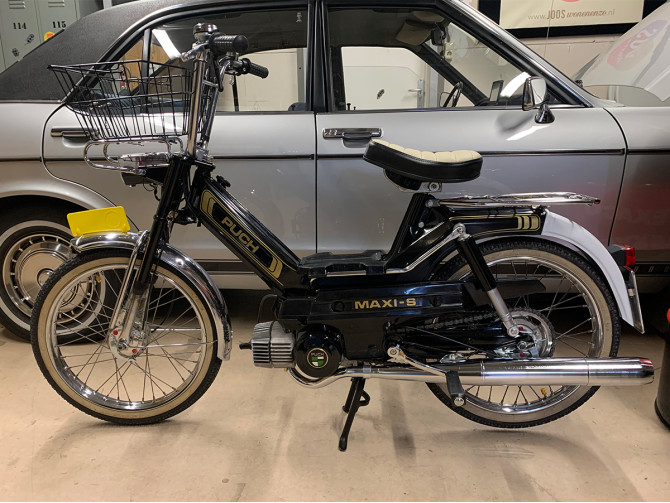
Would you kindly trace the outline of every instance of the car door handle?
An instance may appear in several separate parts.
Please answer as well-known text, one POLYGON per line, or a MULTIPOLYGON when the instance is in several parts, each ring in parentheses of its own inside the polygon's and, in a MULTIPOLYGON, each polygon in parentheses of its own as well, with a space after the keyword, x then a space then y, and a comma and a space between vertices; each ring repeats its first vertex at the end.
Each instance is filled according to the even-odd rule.
POLYGON ((59 128, 55 127, 51 129, 51 137, 58 138, 62 138, 75 141, 79 141, 83 142, 88 141, 90 137, 89 133, 85 130, 80 128, 59 128))
POLYGON ((323 130, 323 139, 340 139, 352 141, 365 141, 374 138, 382 137, 383 133, 381 128, 331 128, 323 130))

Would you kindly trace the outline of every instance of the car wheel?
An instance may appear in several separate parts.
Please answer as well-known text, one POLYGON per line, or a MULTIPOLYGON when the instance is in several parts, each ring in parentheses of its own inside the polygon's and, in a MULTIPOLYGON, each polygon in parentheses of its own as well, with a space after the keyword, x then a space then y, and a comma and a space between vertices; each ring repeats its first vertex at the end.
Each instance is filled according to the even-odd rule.
POLYGON ((0 287, 0 322, 10 331, 22 339, 30 341, 30 318, 34 301, 41 287, 52 272, 71 256, 69 243, 71 236, 64 211, 52 208, 18 207, 6 211, 0 224, 0 252, 2 283, 0 287))

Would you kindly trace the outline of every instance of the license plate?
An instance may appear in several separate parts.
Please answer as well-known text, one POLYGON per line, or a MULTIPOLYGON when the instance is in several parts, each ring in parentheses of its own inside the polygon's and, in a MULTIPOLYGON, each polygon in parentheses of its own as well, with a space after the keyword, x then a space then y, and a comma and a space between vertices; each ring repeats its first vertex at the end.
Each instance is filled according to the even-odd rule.
POLYGON ((67 215, 68 222, 73 236, 77 237, 86 234, 90 234, 110 232, 129 232, 130 226, 124 208, 120 206, 116 207, 104 208, 71 213, 67 215))

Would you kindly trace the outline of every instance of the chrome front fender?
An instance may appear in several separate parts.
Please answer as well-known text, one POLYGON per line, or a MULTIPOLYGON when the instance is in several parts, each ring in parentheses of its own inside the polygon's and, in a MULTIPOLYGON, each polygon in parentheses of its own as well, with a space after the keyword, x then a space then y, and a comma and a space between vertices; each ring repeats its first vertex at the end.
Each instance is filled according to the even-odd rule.
MULTIPOLYGON (((195 289, 199 291, 213 315, 213 319, 218 341, 218 357, 223 360, 229 360, 232 347, 232 332, 228 310, 219 290, 207 273, 197 262, 172 246, 167 245, 161 255, 161 261, 182 273, 195 289)), ((108 232, 110 233, 86 234, 73 239, 71 243, 73 250, 77 253, 98 249, 121 249, 131 251, 135 248, 138 239, 140 235, 136 233, 130 233, 108 232)))

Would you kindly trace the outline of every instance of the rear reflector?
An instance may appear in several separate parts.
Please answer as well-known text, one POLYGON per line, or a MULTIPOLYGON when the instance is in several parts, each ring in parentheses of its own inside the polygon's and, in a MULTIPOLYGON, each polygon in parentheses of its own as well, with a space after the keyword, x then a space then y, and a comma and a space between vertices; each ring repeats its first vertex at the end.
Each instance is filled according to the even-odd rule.
POLYGON ((635 248, 633 247, 624 245, 623 248, 625 249, 626 255, 626 267, 631 268, 635 266, 636 261, 635 252, 635 248))

